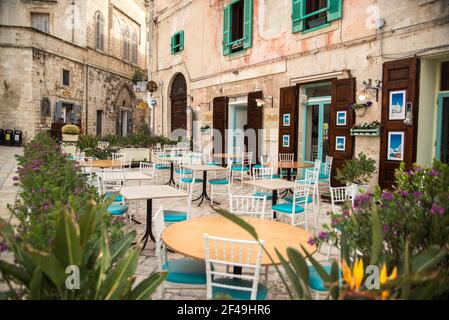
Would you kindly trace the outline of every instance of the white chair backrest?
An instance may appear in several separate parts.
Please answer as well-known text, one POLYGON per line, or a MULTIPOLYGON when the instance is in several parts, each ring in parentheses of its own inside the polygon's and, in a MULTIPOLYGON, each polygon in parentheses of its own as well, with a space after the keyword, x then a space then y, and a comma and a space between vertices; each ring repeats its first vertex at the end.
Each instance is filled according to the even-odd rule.
POLYGON ((201 165, 203 162, 203 155, 201 153, 191 152, 189 156, 191 160, 191 164, 197 165, 201 165))
POLYGON ((155 164, 153 163, 140 162, 140 172, 148 175, 152 178, 154 177, 155 171, 155 164))
POLYGON ((321 160, 317 159, 316 159, 314 163, 314 168, 313 170, 317 171, 319 173, 321 169, 321 160))
POLYGON ((334 157, 326 156, 326 160, 324 166, 324 171, 323 173, 329 176, 329 178, 332 170, 333 158, 334 157))
POLYGON ((293 162, 294 160, 294 154, 292 153, 287 154, 281 153, 279 155, 279 161, 282 162, 293 162))
POLYGON ((164 211, 162 207, 160 207, 153 218, 153 231, 155 236, 156 248, 155 247, 159 271, 162 271, 164 265, 167 261, 167 251, 165 245, 162 240, 162 234, 165 229, 164 215, 164 211))
POLYGON ((311 184, 306 182, 306 183, 298 181, 296 181, 295 184, 293 198, 293 205, 299 205, 297 204, 305 205, 305 207, 307 207, 309 195, 310 195, 311 184))
POLYGON ((266 206, 267 201, 266 196, 261 197, 251 196, 233 195, 229 195, 229 204, 230 202, 229 211, 232 213, 238 215, 250 215, 254 217, 261 218, 263 219, 265 214, 266 206))
POLYGON ((319 175, 319 171, 314 170, 316 169, 310 170, 311 169, 306 169, 304 179, 303 178, 302 183, 309 184, 314 184, 318 183, 319 175))
POLYGON ((102 195, 107 192, 118 192, 117 188, 124 186, 125 182, 125 172, 121 170, 103 170, 98 174, 99 190, 99 194, 102 195))
POLYGON ((352 201, 354 197, 354 190, 353 186, 347 186, 345 187, 332 187, 330 188, 331 196, 332 208, 334 212, 335 210, 335 205, 337 204, 344 203, 348 201, 352 201))
POLYGON ((251 166, 253 157, 253 152, 246 152, 242 154, 242 165, 245 166, 251 166))
POLYGON ((261 262, 263 251, 262 247, 264 243, 263 239, 259 242, 233 239, 209 236, 208 234, 204 234, 206 268, 207 288, 207 299, 213 299, 212 293, 214 287, 218 287, 250 292, 250 299, 255 300, 257 296, 258 286, 260 278, 261 262), (243 286, 224 284, 216 281, 224 278, 248 280, 251 286, 243 286), (235 274, 231 271, 234 267, 240 267, 246 271, 241 274, 235 274))
POLYGON ((269 179, 273 179, 273 167, 263 167, 259 168, 253 168, 252 171, 252 176, 253 180, 269 179))

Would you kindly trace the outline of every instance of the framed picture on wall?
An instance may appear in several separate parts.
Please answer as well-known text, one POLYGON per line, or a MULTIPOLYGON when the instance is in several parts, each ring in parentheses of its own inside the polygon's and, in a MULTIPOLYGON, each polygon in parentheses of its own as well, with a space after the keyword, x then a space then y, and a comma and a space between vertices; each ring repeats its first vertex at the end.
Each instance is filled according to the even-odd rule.
POLYGON ((387 160, 394 161, 403 161, 404 159, 404 132, 389 132, 388 135, 388 151, 387 160))
POLYGON ((345 111, 338 111, 337 114, 336 121, 336 125, 339 126, 346 126, 347 124, 347 112, 345 111))
POLYGON ((289 114, 284 114, 283 117, 283 126, 286 127, 290 127, 291 123, 291 115, 289 114))
POLYGON ((289 148, 290 146, 290 135, 283 135, 282 144, 283 147, 285 148, 289 148))
POLYGON ((338 151, 345 151, 346 141, 346 137, 344 136, 337 136, 336 139, 335 150, 338 151))
POLYGON ((405 119, 406 111, 406 93, 405 89, 400 91, 391 91, 390 93, 389 114, 389 120, 403 120, 405 119))

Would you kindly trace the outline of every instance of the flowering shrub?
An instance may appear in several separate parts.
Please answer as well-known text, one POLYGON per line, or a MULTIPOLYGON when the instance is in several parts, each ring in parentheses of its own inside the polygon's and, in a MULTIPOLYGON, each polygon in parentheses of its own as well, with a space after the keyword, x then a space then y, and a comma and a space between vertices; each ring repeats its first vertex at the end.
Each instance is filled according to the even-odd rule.
MULTIPOLYGON (((23 156, 18 156, 18 175, 13 178, 15 182, 20 188, 20 198, 13 206, 8 206, 12 213, 19 220, 18 232, 24 241, 31 243, 37 249, 48 249, 52 244, 55 238, 57 219, 61 210, 69 206, 77 212, 83 212, 87 203, 91 200, 98 201, 97 193, 95 189, 87 185, 76 163, 66 158, 60 151, 59 145, 46 133, 39 133, 33 141, 25 145, 23 156)), ((112 225, 112 221, 105 221, 113 235, 119 233, 120 223, 112 225)))
POLYGON ((347 106, 347 109, 350 110, 357 110, 365 108, 368 108, 372 106, 374 104, 370 101, 368 101, 364 103, 352 103, 347 106))
MULTIPOLYGON (((346 207, 342 213, 331 213, 331 224, 325 225, 323 231, 309 241, 320 245, 326 242, 330 242, 341 248, 342 235, 344 235, 345 243, 351 256, 355 256, 357 252, 362 255, 365 263, 369 263, 372 241, 372 228, 371 213, 373 209, 377 210, 383 233, 383 243, 380 258, 390 268, 401 265, 404 255, 406 240, 409 244, 412 254, 419 254, 433 245, 444 247, 449 243, 449 166, 437 161, 431 168, 424 168, 417 166, 411 172, 406 172, 403 164, 396 174, 396 180, 397 186, 391 191, 382 191, 378 188, 374 195, 363 194, 355 198, 354 208, 346 207)), ((446 258, 439 267, 448 269, 449 262, 446 258)))
POLYGON ((381 123, 378 121, 374 121, 370 123, 364 123, 356 124, 351 128, 354 129, 377 129, 381 127, 381 123))

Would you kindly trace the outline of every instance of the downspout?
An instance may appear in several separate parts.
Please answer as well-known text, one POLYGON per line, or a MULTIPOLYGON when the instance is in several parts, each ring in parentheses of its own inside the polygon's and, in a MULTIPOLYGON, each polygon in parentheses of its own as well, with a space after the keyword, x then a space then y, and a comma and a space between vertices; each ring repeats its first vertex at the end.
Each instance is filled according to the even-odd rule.
POLYGON ((89 91, 88 87, 89 79, 89 67, 87 63, 86 65, 86 77, 85 90, 86 94, 85 111, 85 119, 86 127, 85 132, 87 136, 88 133, 88 99, 89 91))
MULTIPOLYGON (((148 34, 148 39, 147 43, 148 49, 147 48, 148 56, 148 80, 151 81, 152 79, 153 57, 153 34, 154 4, 154 0, 149 1, 149 7, 147 16, 148 34)), ((155 107, 151 107, 150 112, 151 116, 150 127, 150 131, 153 135, 155 131, 154 125, 155 127, 155 107)), ((153 93, 147 92, 148 102, 149 102, 153 93)))
POLYGON ((75 44, 75 0, 72 0, 72 4, 71 2, 72 8, 72 43, 75 44))

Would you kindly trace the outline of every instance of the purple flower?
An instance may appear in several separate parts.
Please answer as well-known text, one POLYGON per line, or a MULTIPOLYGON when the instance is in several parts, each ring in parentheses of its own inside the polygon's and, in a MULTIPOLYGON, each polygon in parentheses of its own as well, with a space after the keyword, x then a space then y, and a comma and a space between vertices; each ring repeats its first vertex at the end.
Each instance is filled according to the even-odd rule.
POLYGON ((409 192, 403 190, 399 190, 398 193, 399 196, 403 197, 407 197, 409 196, 409 192))
POLYGON ((15 176, 11 179, 13 179, 13 181, 19 181, 19 177, 15 176))
POLYGON ((420 191, 415 191, 417 192, 413 192, 413 197, 415 198, 419 198, 423 196, 423 193, 420 191))
POLYGON ((342 211, 342 213, 344 217, 348 217, 350 214, 350 210, 346 209, 342 211))
POLYGON ((394 194, 388 191, 387 192, 383 192, 381 196, 381 199, 385 201, 393 201, 394 199, 394 194))
POLYGON ((370 101, 367 101, 365 105, 367 106, 365 107, 370 107, 374 104, 370 101))
POLYGON ((44 193, 48 191, 44 188, 40 188, 39 192, 42 193, 44 193))
POLYGON ((52 204, 51 204, 47 202, 43 204, 42 209, 42 210, 47 211, 53 207, 52 204))
POLYGON ((0 253, 6 252, 8 249, 8 247, 6 243, 2 242, 0 242, 0 253))
POLYGON ((327 240, 328 236, 328 234, 329 233, 325 232, 322 231, 318 233, 318 237, 319 239, 324 241, 327 240))
POLYGON ((48 241, 48 246, 51 247, 53 245, 54 241, 53 237, 52 239, 51 237, 48 241))
POLYGON ((354 202, 355 207, 358 207, 362 205, 363 204, 370 202, 372 198, 370 194, 368 193, 364 193, 355 197, 354 202))
POLYGON ((84 190, 85 189, 79 187, 74 190, 74 195, 77 195, 83 192, 84 190))
POLYGON ((439 174, 439 173, 436 169, 432 169, 429 173, 429 175, 433 177, 437 177, 439 174))
POLYGON ((310 237, 307 242, 310 246, 314 246, 316 243, 313 237, 310 237))
POLYGON ((390 230, 389 226, 386 224, 383 225, 383 230, 384 234, 387 234, 390 230))
POLYGON ((434 215, 438 214, 442 216, 445 212, 445 208, 442 207, 435 203, 432 206, 432 207, 430 211, 431 214, 434 215))
POLYGON ((424 169, 420 166, 416 166, 415 168, 415 172, 422 172, 423 170, 424 169))

